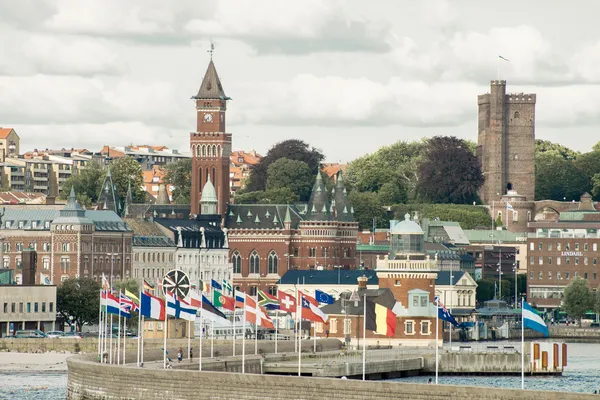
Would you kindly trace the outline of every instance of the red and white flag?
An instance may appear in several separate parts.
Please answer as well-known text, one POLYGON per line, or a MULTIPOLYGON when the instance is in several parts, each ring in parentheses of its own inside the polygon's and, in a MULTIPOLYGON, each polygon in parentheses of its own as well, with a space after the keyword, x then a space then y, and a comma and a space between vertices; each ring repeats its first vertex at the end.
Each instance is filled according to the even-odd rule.
POLYGON ((301 304, 301 318, 315 322, 319 322, 326 323, 328 316, 319 308, 319 304, 316 299, 308 295, 304 294, 300 292, 301 304))
POLYGON ((257 304, 256 300, 246 294, 244 310, 246 314, 246 321, 265 328, 269 328, 274 329, 274 325, 271 319, 267 314, 265 309, 257 304))
POLYGON ((289 312, 296 312, 296 298, 282 291, 278 291, 277 296, 277 298, 279 302, 280 308, 278 308, 282 311, 289 312))

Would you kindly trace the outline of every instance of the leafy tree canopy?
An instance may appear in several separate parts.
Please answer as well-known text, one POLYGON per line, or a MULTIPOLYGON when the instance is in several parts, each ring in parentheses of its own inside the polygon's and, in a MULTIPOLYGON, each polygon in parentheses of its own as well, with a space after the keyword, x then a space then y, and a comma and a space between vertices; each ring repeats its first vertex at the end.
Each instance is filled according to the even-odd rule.
POLYGON ((418 168, 419 192, 422 197, 433 203, 443 203, 468 204, 478 200, 478 190, 484 184, 484 179, 479 162, 464 140, 450 136, 436 136, 426 141, 424 150, 418 168))
POLYGON ((298 197, 290 188, 279 188, 277 189, 272 189, 264 191, 243 192, 236 194, 235 200, 236 204, 291 204, 299 201, 298 197))
POLYGON ((592 180, 593 185, 592 194, 595 198, 600 198, 600 173, 599 173, 595 175, 594 176, 592 180))
POLYGON ((390 208, 395 219, 403 220, 405 213, 412 214, 417 211, 421 218, 427 218, 431 219, 438 218, 443 221, 458 221, 463 229, 473 229, 483 227, 489 229, 491 228, 491 219, 488 208, 482 206, 464 205, 436 204, 428 204, 396 204, 390 208))
POLYGON ((62 315, 68 324, 76 323, 79 331, 84 323, 91 323, 97 321, 99 306, 99 296, 101 287, 99 283, 90 278, 71 278, 64 281, 57 289, 57 312, 62 315))
POLYGON ((576 167, 571 160, 566 159, 562 156, 552 152, 544 152, 536 156, 535 163, 535 181, 536 179, 535 196, 535 200, 543 200, 550 199, 559 201, 568 200, 566 201, 579 200, 582 193, 591 191, 590 182, 586 174, 576 167))
POLYGON ((286 188, 290 189, 302 201, 307 201, 310 196, 313 183, 315 179, 313 174, 308 164, 302 161, 287 159, 289 158, 280 158, 271 164, 267 170, 267 190, 281 189, 286 188))
POLYGON ((258 164, 251 169, 249 178, 246 187, 248 192, 265 190, 267 187, 268 167, 279 159, 284 158, 291 160, 303 161, 307 164, 314 177, 320 169, 320 165, 324 158, 324 156, 320 150, 309 146, 310 145, 301 140, 293 139, 277 143, 271 148, 258 164))
POLYGON ((164 182, 174 186, 174 189, 172 195, 175 204, 190 204, 190 198, 192 179, 191 177, 192 173, 192 159, 183 159, 178 161, 171 163, 166 166, 166 174, 164 178, 164 182))
POLYGON ((371 192, 360 192, 355 190, 349 193, 350 201, 355 211, 354 215, 356 220, 359 224, 360 229, 372 229, 374 218, 375 220, 376 226, 381 227, 388 226, 388 222, 385 216, 385 212, 378 196, 377 193, 371 192))
POLYGON ((122 291, 124 294, 126 289, 127 290, 132 293, 135 294, 139 293, 140 290, 138 281, 135 279, 131 278, 126 280, 118 281, 113 282, 114 289, 117 291, 122 291))
POLYGON ((62 188, 61 198, 65 199, 69 194, 72 188, 74 189, 78 199, 81 204, 88 206, 97 201, 106 172, 105 168, 97 161, 91 161, 84 169, 80 169, 71 175, 68 179, 63 182, 62 188))
POLYGON ((121 157, 113 160, 110 165, 113 182, 116 188, 118 194, 121 199, 125 199, 128 189, 129 184, 131 183, 132 197, 134 203, 143 203, 146 199, 146 193, 143 187, 143 176, 142 169, 138 161, 131 157, 121 157))
POLYGON ((577 276, 564 290, 564 294, 563 307, 569 316, 570 317, 579 320, 585 315, 585 313, 593 307, 593 297, 588 285, 588 281, 577 276))
POLYGON ((580 153, 571 149, 559 144, 544 140, 537 139, 535 145, 536 143, 536 150, 535 148, 536 157, 541 154, 545 153, 549 153, 561 156, 563 158, 566 160, 573 160, 577 158, 580 153))

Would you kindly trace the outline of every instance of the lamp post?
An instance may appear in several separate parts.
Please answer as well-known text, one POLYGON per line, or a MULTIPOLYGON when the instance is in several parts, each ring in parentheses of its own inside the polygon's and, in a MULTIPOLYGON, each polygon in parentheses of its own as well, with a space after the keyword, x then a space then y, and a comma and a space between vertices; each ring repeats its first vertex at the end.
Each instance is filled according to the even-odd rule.
POLYGON ((518 304, 517 291, 517 273, 518 269, 516 263, 514 263, 513 266, 513 270, 515 274, 515 309, 516 309, 518 304))

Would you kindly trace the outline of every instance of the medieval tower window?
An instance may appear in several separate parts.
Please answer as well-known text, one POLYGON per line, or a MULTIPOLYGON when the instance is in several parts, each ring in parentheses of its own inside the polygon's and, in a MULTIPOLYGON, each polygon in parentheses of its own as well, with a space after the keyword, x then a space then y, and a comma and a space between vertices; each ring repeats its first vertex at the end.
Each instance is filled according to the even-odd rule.
POLYGON ((249 259, 250 261, 250 269, 249 273, 252 274, 258 274, 260 269, 260 258, 257 252, 254 250, 251 254, 249 259))
POLYGON ((275 251, 271 251, 268 257, 268 273, 271 274, 277 274, 278 272, 278 257, 275 251))
POLYGON ((519 119, 520 117, 520 113, 517 111, 515 111, 514 115, 514 119, 519 119))
POLYGON ((233 254, 232 258, 233 268, 233 272, 238 274, 241 273, 241 257, 238 251, 236 250, 233 254))

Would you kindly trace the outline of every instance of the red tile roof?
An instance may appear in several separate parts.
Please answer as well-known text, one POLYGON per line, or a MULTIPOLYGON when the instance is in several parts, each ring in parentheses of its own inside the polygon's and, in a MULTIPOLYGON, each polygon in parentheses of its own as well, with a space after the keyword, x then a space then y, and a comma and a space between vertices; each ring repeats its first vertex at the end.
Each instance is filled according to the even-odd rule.
POLYGON ((0 139, 6 139, 11 132, 13 131, 13 128, 0 128, 0 139))

